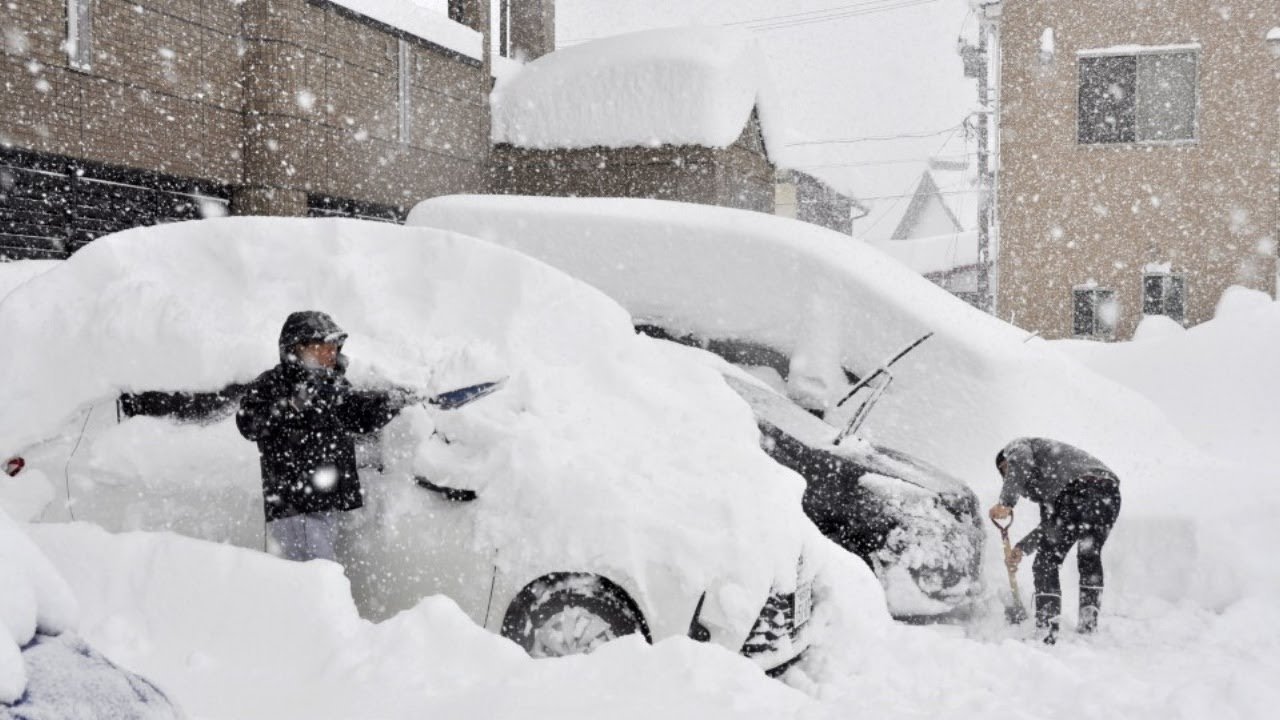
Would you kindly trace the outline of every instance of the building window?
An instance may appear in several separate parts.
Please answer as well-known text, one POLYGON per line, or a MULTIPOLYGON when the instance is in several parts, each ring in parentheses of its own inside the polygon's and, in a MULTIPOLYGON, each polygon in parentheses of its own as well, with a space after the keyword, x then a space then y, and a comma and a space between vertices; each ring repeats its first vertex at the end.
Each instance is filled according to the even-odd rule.
POLYGON ((66 4, 67 20, 67 38, 65 44, 68 60, 71 67, 81 70, 90 70, 92 60, 92 8, 93 0, 67 0, 66 4))
POLYGON ((1077 337, 1100 339, 1110 339, 1114 334, 1118 311, 1113 290, 1093 287, 1086 287, 1073 289, 1074 309, 1073 334, 1077 337))
POLYGON ((409 43, 402 38, 398 40, 398 97, 399 119, 399 136, 401 144, 409 144, 412 128, 411 105, 411 88, 412 55, 409 43))
POLYGON ((1184 276, 1165 273, 1148 273, 1144 275, 1143 290, 1143 315, 1164 315, 1180 323, 1185 322, 1185 309, 1186 289, 1184 276))
POLYGON ((1193 141, 1196 135, 1198 53, 1193 51, 1154 51, 1137 54, 1086 56, 1079 58, 1078 141, 1082 144, 1101 144, 1193 141))

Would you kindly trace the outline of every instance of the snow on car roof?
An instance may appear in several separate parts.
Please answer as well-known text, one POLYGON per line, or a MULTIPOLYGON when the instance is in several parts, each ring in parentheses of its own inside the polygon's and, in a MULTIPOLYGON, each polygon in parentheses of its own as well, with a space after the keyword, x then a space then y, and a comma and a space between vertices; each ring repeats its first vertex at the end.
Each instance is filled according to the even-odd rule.
POLYGON ((504 390, 459 412, 414 415, 418 447, 407 450, 457 486, 478 490, 485 509, 475 531, 481 542, 583 566, 620 565, 644 588, 665 558, 680 558, 681 580, 702 591, 733 578, 728 596, 742 599, 729 612, 749 628, 773 582, 794 576, 802 543, 811 529, 800 508, 803 481, 764 455, 751 411, 711 369, 673 361, 636 338, 625 310, 594 289, 551 267, 496 245, 448 232, 351 220, 232 217, 134 229, 97 240, 54 269, 20 286, 0 306, 0 331, 9 351, 0 354, 0 456, 75 424, 78 409, 126 390, 213 390, 250 379, 277 362, 276 341, 285 316, 298 309, 325 309, 351 334, 346 347, 356 385, 398 384, 430 393, 510 375, 504 390), (452 440, 445 449, 428 437, 434 426, 452 440))
POLYGON ((493 115, 492 134, 493 142, 538 149, 691 145, 725 148, 740 137, 754 108, 758 110, 768 152, 776 163, 785 149, 785 132, 764 56, 752 36, 742 29, 694 27, 646 31, 614 36, 565 48, 533 61, 514 74, 500 79, 491 97, 493 115))
POLYGON ((999 483, 991 458, 1012 438, 1024 435, 1052 436, 1088 448, 1120 473, 1145 480, 1127 485, 1157 490, 1169 477, 1200 460, 1152 403, 1078 365, 1027 333, 971 307, 865 243, 815 225, 750 211, 652 200, 494 196, 450 196, 423 201, 410 214, 409 223, 449 229, 489 239, 530 254, 595 285, 619 301, 638 320, 664 326, 673 333, 744 340, 777 349, 792 358, 788 394, 832 401, 847 391, 846 369, 862 377, 928 331, 936 334, 895 366, 893 387, 876 407, 862 431, 871 442, 910 453, 971 483, 979 493, 994 493, 999 483), (1139 453, 1127 441, 1139 428, 1148 440, 1139 453))

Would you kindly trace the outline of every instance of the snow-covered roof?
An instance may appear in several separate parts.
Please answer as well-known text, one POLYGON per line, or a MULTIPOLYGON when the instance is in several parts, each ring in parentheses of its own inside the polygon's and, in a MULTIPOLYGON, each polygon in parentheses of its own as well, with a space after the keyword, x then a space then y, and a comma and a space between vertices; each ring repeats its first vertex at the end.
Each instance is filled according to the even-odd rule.
POLYGON ((978 247, 976 230, 917 239, 901 240, 885 240, 870 242, 872 246, 922 275, 944 272, 978 264, 978 247))
POLYGON ((477 60, 483 59, 483 36, 478 32, 449 18, 441 9, 439 0, 331 0, 336 4, 364 16, 477 60))
POLYGON ((500 79, 491 97, 493 112, 492 141, 537 149, 695 145, 724 149, 741 137, 753 110, 757 109, 768 152, 776 160, 784 148, 785 140, 767 64, 754 38, 744 30, 732 28, 691 27, 640 32, 610 37, 562 49, 533 61, 517 73, 500 79))

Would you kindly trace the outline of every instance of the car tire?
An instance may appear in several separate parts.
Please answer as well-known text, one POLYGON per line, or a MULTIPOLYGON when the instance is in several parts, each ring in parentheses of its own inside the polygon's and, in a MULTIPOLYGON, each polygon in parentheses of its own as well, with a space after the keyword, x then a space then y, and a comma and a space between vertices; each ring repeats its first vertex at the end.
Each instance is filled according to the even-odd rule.
POLYGON ((623 636, 638 633, 650 640, 647 626, 631 598, 617 585, 602 577, 577 573, 558 573, 540 579, 526 586, 511 604, 504 618, 502 634, 520 645, 534 658, 560 657, 591 652, 606 642, 623 636))

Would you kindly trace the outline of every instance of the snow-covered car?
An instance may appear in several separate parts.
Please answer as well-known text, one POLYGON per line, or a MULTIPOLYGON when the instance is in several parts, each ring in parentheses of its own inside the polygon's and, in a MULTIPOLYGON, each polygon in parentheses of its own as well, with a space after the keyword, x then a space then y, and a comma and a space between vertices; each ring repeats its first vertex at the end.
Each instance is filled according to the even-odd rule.
MULTIPOLYGON (((982 593, 982 549, 986 540, 977 510, 977 496, 963 481, 911 455, 853 437, 835 442, 850 423, 859 424, 892 382, 892 372, 873 377, 883 361, 921 337, 926 330, 907 309, 886 302, 856 274, 840 274, 837 261, 827 266, 820 252, 806 258, 801 241, 852 243, 849 238, 803 223, 745 211, 642 200, 468 196, 431 199, 416 206, 408 222, 472 234, 526 252, 602 289, 630 310, 640 333, 706 350, 765 381, 774 391, 729 377, 730 384, 754 409, 766 449, 775 460, 806 478, 805 511, 826 536, 869 563, 883 584, 891 612, 899 618, 933 617, 966 612, 982 593), (843 409, 835 405, 864 378, 870 381, 843 409), (811 271, 827 271, 803 286, 788 284, 811 271)), ((926 343, 905 364, 933 351, 926 343)), ((899 382, 899 389, 917 381, 916 373, 899 382)), ((936 372, 920 380, 936 383, 936 372)))
POLYGON ((226 218, 127 231, 95 242, 60 266, 22 285, 0 303, 0 332, 17 351, 0 356, 4 376, 28 379, 1 389, 0 454, 25 461, 17 476, 0 479, 0 499, 44 522, 87 520, 112 530, 166 530, 258 549, 265 546, 258 450, 237 434, 233 415, 240 386, 275 362, 275 339, 284 316, 300 308, 325 308, 349 331, 350 379, 360 387, 407 386, 428 394, 507 376, 503 390, 454 412, 411 406, 369 443, 361 474, 365 507, 343 515, 338 550, 362 615, 381 621, 436 593, 451 597, 475 622, 544 657, 585 651, 621 634, 640 633, 652 641, 687 635, 748 655, 770 672, 788 666, 808 646, 823 539, 802 512, 803 481, 763 453, 752 413, 711 368, 677 361, 634 333, 627 312, 586 284, 510 250, 457 234, 355 221, 226 218))

